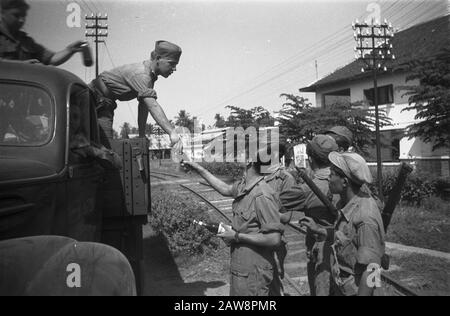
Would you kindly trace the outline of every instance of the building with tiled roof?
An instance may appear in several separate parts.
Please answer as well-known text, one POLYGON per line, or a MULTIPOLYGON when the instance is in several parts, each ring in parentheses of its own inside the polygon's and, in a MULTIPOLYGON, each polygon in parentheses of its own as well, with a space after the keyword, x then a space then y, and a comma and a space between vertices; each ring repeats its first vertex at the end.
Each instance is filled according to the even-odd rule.
MULTIPOLYGON (((450 36, 449 14, 442 17, 417 25, 397 33, 391 42, 396 59, 388 63, 389 71, 378 73, 378 92, 381 110, 385 110, 387 115, 392 119, 392 125, 382 128, 382 137, 383 141, 382 156, 384 162, 398 162, 402 160, 429 161, 434 173, 446 176, 450 176, 449 166, 450 150, 446 148, 432 151, 432 144, 423 142, 419 139, 408 139, 405 135, 405 129, 415 122, 415 111, 402 111, 408 104, 408 98, 405 94, 405 85, 419 85, 419 80, 405 82, 409 73, 407 65, 414 60, 422 60, 435 57, 444 47, 449 46, 450 36)), ((301 89, 300 92, 314 92, 316 96, 316 104, 320 107, 327 107, 339 102, 357 102, 362 101, 370 106, 374 95, 373 72, 362 72, 363 62, 355 61, 340 68, 309 86, 301 89)), ((373 149, 370 160, 375 161, 375 150, 373 149)))

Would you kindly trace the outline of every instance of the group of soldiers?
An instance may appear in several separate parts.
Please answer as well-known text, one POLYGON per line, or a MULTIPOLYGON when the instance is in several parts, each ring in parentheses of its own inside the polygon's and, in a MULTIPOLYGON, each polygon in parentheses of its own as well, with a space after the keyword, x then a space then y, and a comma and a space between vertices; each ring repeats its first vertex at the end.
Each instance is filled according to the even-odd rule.
MULTIPOLYGON (((366 162, 359 154, 349 151, 353 141, 352 133, 344 127, 334 127, 307 143, 311 179, 338 209, 337 213, 329 210, 305 183, 298 183, 289 171, 280 164, 262 161, 259 154, 255 162, 250 160, 241 166, 245 171, 242 179, 232 184, 225 183, 194 162, 186 160, 182 163, 195 170, 223 195, 233 197, 233 225, 220 235, 231 247, 231 282, 230 295, 235 296, 272 296, 282 295, 283 291, 281 280, 284 276, 283 264, 288 249, 283 234, 286 226, 291 220, 293 212, 301 212, 305 215, 301 222, 307 229, 306 242, 308 279, 312 295, 373 295, 374 290, 366 281, 370 272, 367 268, 373 264, 380 265, 384 252, 384 233, 379 204, 366 186, 372 182, 372 176, 366 162), (263 173, 261 168, 270 166, 269 173, 263 173)), ((96 99, 98 119, 103 132, 102 144, 107 147, 112 135, 112 124, 117 101, 128 101, 134 99, 139 100, 139 114, 138 119, 140 136, 145 136, 145 126, 149 113, 168 134, 174 147, 181 146, 180 137, 175 131, 158 102, 154 86, 159 76, 167 78, 175 71, 182 53, 180 46, 166 41, 157 41, 149 60, 139 63, 123 66, 102 73, 88 85, 96 99)), ((79 40, 57 54, 38 44, 22 31, 29 7, 25 0, 0 0, 1 8, 0 35, 0 61, 17 61, 50 65, 60 65, 82 49, 83 42, 79 40)))
POLYGON ((183 161, 183 165, 195 170, 220 193, 234 198, 232 226, 220 235, 231 248, 231 296, 274 296, 283 295, 282 279, 284 275, 283 263, 287 253, 286 244, 283 235, 286 226, 292 219, 292 212, 300 212, 305 215, 299 222, 307 229, 306 240, 308 281, 311 295, 316 296, 373 296, 376 290, 368 280, 372 271, 368 267, 380 267, 385 250, 385 239, 380 206, 367 185, 372 182, 372 175, 364 158, 355 152, 350 151, 353 141, 353 134, 345 127, 337 126, 315 137, 307 143, 307 152, 309 163, 309 173, 314 183, 327 198, 340 210, 336 212, 327 208, 307 183, 298 183, 290 171, 281 165, 261 161, 259 153, 255 161, 249 161, 241 166, 245 171, 242 179, 232 184, 227 184, 210 173, 200 165, 191 161, 183 161), (262 173, 262 167, 271 166, 266 173, 262 173))

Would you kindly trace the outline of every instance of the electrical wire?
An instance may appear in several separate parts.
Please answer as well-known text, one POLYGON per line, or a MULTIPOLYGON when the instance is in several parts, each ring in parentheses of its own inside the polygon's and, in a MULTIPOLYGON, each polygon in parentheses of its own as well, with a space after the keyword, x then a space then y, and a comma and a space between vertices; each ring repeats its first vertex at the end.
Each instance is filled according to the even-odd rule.
MULTIPOLYGON (((212 108, 207 112, 214 110, 220 106, 243 96, 250 93, 275 79, 280 77, 300 66, 300 64, 305 62, 305 60, 302 60, 301 63, 297 63, 296 65, 285 70, 280 74, 273 76, 267 80, 260 83, 250 89, 248 89, 220 103, 216 106, 212 108)), ((386 16, 390 18, 394 17, 400 13, 410 5, 403 3, 398 0, 398 1, 390 4, 386 11, 395 7, 395 6, 400 4, 399 10, 402 10, 397 12, 393 12, 386 16)), ((410 14, 425 4, 422 2, 417 5, 413 8, 404 13, 399 17, 397 17, 398 20, 410 14)), ((274 68, 276 68, 285 63, 295 58, 299 53, 291 57, 272 67, 261 75, 262 77, 265 73, 269 73, 274 68)), ((339 31, 328 36, 328 38, 339 32, 339 31)), ((326 46, 322 51, 328 48, 326 46)), ((348 43, 351 39, 347 41, 348 43)), ((423 12, 421 15, 423 16, 423 12)))

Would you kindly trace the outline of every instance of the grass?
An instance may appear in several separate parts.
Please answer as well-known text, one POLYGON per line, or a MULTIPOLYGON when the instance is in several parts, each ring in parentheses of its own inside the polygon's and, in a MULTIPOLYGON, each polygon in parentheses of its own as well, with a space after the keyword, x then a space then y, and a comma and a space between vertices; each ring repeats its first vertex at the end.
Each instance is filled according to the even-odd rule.
POLYGON ((400 280, 414 290, 418 292, 419 295, 450 295, 450 261, 442 259, 421 255, 404 254, 406 255, 393 257, 392 260, 392 267, 394 266, 398 268, 388 273, 393 277, 400 280))
POLYGON ((446 252, 450 252, 450 203, 434 196, 426 199, 421 207, 411 206, 403 204, 398 207, 395 212, 388 230, 387 240, 391 242, 403 244, 409 246, 424 248, 446 252))

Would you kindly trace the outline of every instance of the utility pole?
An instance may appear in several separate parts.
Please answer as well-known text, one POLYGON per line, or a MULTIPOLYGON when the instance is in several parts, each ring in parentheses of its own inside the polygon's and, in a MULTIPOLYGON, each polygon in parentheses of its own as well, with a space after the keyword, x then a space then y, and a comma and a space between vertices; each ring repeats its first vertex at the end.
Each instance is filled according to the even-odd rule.
POLYGON ((386 62, 390 60, 395 60, 395 56, 392 52, 393 47, 391 41, 394 36, 394 30, 391 24, 384 20, 384 23, 381 24, 373 19, 371 25, 365 22, 361 23, 357 20, 352 25, 354 32, 354 37, 357 43, 355 58, 364 62, 365 66, 360 70, 364 71, 372 71, 373 75, 374 91, 373 100, 375 109, 376 131, 377 172, 378 182, 379 197, 384 200, 382 188, 382 169, 381 142, 379 112, 378 87, 377 80, 378 72, 387 72, 386 62))
POLYGON ((91 32, 86 31, 85 36, 90 37, 96 38, 94 39, 96 50, 95 48, 96 63, 95 61, 96 69, 96 78, 99 74, 99 64, 98 60, 99 54, 98 43, 104 43, 105 41, 100 39, 108 37, 108 24, 103 25, 100 21, 107 21, 108 19, 107 13, 103 18, 100 13, 96 15, 92 14, 91 16, 85 16, 86 21, 88 21, 85 26, 87 30, 92 30, 91 32), (93 22, 93 24, 88 24, 89 22, 93 22), (105 30, 105 33, 102 31, 105 30))
POLYGON ((162 129, 158 126, 156 127, 154 127, 153 132, 155 134, 158 136, 158 141, 159 159, 159 167, 161 167, 161 159, 163 158, 163 154, 161 150, 161 141, 162 129))

